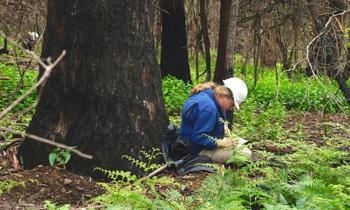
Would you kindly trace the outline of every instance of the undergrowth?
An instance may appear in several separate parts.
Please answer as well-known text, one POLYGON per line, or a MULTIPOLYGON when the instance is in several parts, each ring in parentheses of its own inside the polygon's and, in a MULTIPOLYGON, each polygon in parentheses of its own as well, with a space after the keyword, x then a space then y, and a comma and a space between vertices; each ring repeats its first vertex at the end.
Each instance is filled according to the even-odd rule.
POLYGON ((13 188, 18 187, 23 187, 25 186, 24 182, 18 182, 13 180, 7 179, 9 180, 1 181, 0 182, 0 196, 4 193, 11 191, 13 188))
MULTIPOLYGON (((161 176, 163 177, 154 176, 150 178, 142 179, 129 171, 113 170, 108 170, 100 168, 95 168, 95 170, 102 173, 111 180, 111 184, 105 183, 100 183, 100 185, 106 189, 106 193, 93 199, 92 202, 104 206, 108 209, 188 209, 196 199, 189 197, 185 197, 176 190, 181 188, 181 185, 175 181, 171 176, 161 176)), ((141 151, 146 160, 144 161, 128 156, 122 156, 129 161, 137 168, 147 174, 148 173, 162 166, 153 162, 160 154, 159 149, 153 149, 149 152, 141 151)))
POLYGON ((350 168, 349 164, 350 156, 348 152, 340 151, 335 147, 321 148, 314 145, 304 145, 301 143, 300 147, 304 147, 293 154, 281 156, 273 155, 267 156, 234 171, 226 168, 225 173, 212 175, 204 182, 200 192, 201 197, 206 198, 205 202, 198 208, 215 209, 318 209, 350 209, 350 184, 349 180, 350 168))
MULTIPOLYGON (((18 71, 18 67, 12 64, 0 63, 0 76, 9 78, 6 80, 0 80, 0 109, 5 108, 11 102, 24 93, 35 83, 38 72, 34 70, 29 70, 29 69, 24 72, 18 71), (22 79, 21 76, 22 72, 24 77, 22 79)), ((36 93, 32 93, 14 108, 14 111, 22 110, 31 106, 35 101, 36 93)))
MULTIPOLYGON (((15 100, 21 95, 28 90, 28 88, 34 84, 36 80, 37 71, 31 70, 27 70, 21 73, 16 66, 12 64, 0 63, 0 76, 9 78, 5 80, 0 80, 0 111, 6 108, 11 102, 15 100), (23 73, 23 78, 19 75, 23 73)), ((34 109, 33 105, 36 99, 36 93, 32 93, 27 97, 20 103, 10 112, 0 120, 0 127, 8 127, 17 130, 24 131, 27 126, 31 120, 34 109)), ((7 140, 12 138, 9 133, 6 137, 7 140)))

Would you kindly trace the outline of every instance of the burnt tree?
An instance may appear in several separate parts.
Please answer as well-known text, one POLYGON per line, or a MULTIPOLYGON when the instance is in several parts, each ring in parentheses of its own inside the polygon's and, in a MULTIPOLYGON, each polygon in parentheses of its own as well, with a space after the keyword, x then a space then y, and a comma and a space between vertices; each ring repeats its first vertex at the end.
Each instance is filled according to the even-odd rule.
POLYGON ((227 67, 226 57, 227 51, 227 44, 229 25, 230 21, 231 9, 232 0, 221 0, 220 7, 220 18, 219 35, 218 46, 217 55, 216 66, 214 76, 214 82, 216 82, 222 84, 222 80, 224 79, 228 76, 227 67))
POLYGON ((162 23, 161 46, 161 58, 160 65, 162 77, 169 75, 171 75, 186 82, 191 82, 190 74, 190 70, 188 62, 188 53, 186 33, 185 19, 184 0, 161 0, 161 17, 162 23))
MULTIPOLYGON (((103 1, 49 0, 47 22, 42 53, 43 58, 50 56, 56 57, 65 49, 68 55, 56 66, 47 82, 32 120, 26 132, 44 137, 72 146, 76 146, 78 150, 93 155, 94 160, 86 160, 74 155, 67 167, 74 172, 82 174, 92 174, 92 168, 97 166, 105 168, 131 169, 131 163, 121 158, 122 155, 137 156, 139 150, 153 147, 158 145, 162 133, 167 124, 167 120, 162 100, 161 87, 161 78, 150 31, 151 19, 151 0, 140 1, 128 0, 119 1, 109 0, 103 1)), ((32 168, 39 164, 48 164, 48 155, 52 147, 34 141, 30 139, 25 139, 19 150, 25 168, 32 168)))

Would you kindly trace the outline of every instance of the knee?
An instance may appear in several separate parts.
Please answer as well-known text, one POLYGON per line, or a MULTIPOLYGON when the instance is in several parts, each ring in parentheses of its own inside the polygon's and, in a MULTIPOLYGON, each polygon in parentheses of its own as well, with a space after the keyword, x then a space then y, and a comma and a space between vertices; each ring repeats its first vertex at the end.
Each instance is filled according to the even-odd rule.
POLYGON ((245 156, 249 158, 253 157, 252 156, 252 151, 248 148, 242 148, 241 153, 245 156))

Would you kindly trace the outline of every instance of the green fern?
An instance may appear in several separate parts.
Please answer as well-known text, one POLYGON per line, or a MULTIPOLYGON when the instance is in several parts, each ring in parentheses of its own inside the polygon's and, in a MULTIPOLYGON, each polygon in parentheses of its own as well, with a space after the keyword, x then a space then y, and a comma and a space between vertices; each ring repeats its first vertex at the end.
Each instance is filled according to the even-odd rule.
POLYGON ((139 160, 135 158, 128 155, 123 155, 122 158, 126 159, 131 162, 131 164, 137 168, 145 173, 148 173, 157 169, 162 166, 161 164, 151 163, 162 154, 158 148, 152 148, 151 152, 147 152, 143 150, 140 151, 140 153, 144 156, 145 160, 139 160))
POLYGON ((137 176, 132 174, 130 171, 111 170, 107 170, 102 168, 97 167, 93 170, 98 171, 100 171, 110 179, 112 180, 112 183, 126 184, 130 184, 138 180, 137 176))

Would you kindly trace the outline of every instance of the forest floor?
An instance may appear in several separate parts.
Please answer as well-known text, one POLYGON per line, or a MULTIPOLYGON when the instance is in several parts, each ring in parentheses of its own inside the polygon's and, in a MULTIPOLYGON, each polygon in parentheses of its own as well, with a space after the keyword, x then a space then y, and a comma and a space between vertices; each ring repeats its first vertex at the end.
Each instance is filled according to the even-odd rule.
MULTIPOLYGON (((93 178, 73 174, 63 168, 46 166, 39 166, 31 170, 15 170, 12 157, 15 153, 21 139, 17 143, 13 143, 0 153, 0 181, 12 180, 22 184, 13 188, 9 191, 1 194, 0 199, 0 203, 1 209, 42 209, 45 199, 57 204, 70 204, 70 207, 77 208, 90 205, 88 201, 91 198, 104 192, 103 188, 98 185, 98 181, 91 179, 93 178)), ((308 112, 300 114, 290 112, 284 126, 285 129, 291 129, 298 124, 302 124, 306 142, 310 140, 310 143, 323 144, 322 138, 327 135, 327 129, 324 125, 325 122, 339 123, 343 125, 350 125, 350 116, 342 114, 332 114, 322 115, 315 113, 308 112)), ((169 175, 184 186, 180 193, 184 195, 191 195, 200 187, 202 182, 208 174, 206 173, 199 173, 182 176, 178 176, 173 172, 169 171, 162 174, 169 175)))

